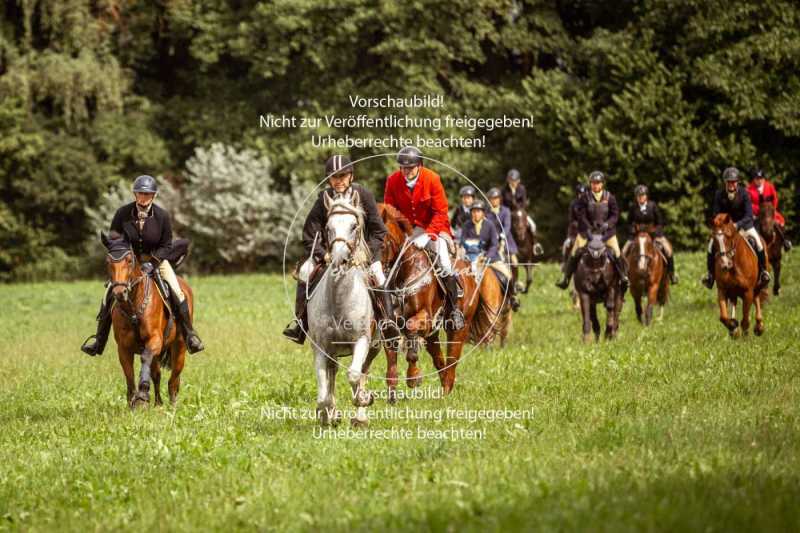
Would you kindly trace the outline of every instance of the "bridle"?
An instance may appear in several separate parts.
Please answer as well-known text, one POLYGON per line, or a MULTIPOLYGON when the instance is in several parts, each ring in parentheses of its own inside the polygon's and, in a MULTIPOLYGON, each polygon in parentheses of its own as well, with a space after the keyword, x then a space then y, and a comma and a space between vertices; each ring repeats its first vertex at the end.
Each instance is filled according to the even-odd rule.
POLYGON ((716 255, 722 258, 723 268, 728 269, 732 268, 733 264, 732 261, 735 255, 736 242, 736 233, 731 237, 725 234, 724 227, 714 228, 713 234, 718 246, 717 247, 716 255), (726 249, 728 242, 730 239, 730 249, 726 249))
POLYGON ((359 209, 345 204, 335 204, 328 213, 328 218, 335 215, 350 215, 355 217, 358 225, 358 230, 352 239, 348 239, 343 237, 337 237, 328 242, 329 251, 335 243, 339 242, 343 243, 347 247, 349 255, 348 259, 345 264, 355 266, 354 260, 357 249, 364 239, 363 234, 364 229, 363 218, 359 209))
MULTIPOLYGON (((130 248, 120 255, 116 255, 110 250, 107 255, 112 263, 118 263, 124 260, 130 255, 132 260, 126 281, 119 281, 109 280, 110 290, 112 290, 116 287, 124 287, 124 302, 129 303, 128 296, 138 284, 148 279, 148 275, 144 273, 135 279, 131 279, 131 275, 135 269, 136 263, 136 256, 130 248)), ((140 317, 144 312, 150 302, 151 297, 150 290, 151 283, 144 283, 145 291, 143 300, 138 309, 134 309, 131 313, 127 312, 122 305, 117 306, 119 309, 133 325, 135 329, 140 321, 140 317)))

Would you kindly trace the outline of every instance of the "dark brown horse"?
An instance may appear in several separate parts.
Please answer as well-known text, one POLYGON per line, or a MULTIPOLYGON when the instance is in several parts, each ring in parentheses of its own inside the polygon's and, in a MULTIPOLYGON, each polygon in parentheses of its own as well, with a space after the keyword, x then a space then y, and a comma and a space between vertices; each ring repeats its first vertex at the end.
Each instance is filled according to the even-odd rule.
MULTIPOLYGON (((176 326, 170 316, 157 288, 153 275, 145 274, 129 243, 117 234, 112 233, 109 238, 102 234, 101 239, 108 252, 106 260, 107 268, 115 301, 112 313, 112 320, 119 358, 126 379, 128 404, 132 408, 149 405, 149 394, 151 378, 155 389, 155 405, 162 405, 160 390, 161 367, 170 368, 171 372, 168 386, 170 402, 175 406, 180 386, 180 376, 184 366, 186 347, 183 337, 178 334, 176 326), (141 366, 138 389, 134 380, 134 356, 141 353, 141 366)), ((191 289, 182 278, 177 278, 188 301, 189 313, 193 315, 193 297, 191 289)))
POLYGON ((716 281, 720 320, 728 329, 731 336, 736 337, 741 333, 747 336, 750 322, 750 308, 755 303, 756 316, 755 335, 761 335, 765 329, 761 303, 767 298, 767 292, 759 285, 758 262, 755 252, 738 231, 729 215, 723 212, 714 218, 711 224, 713 244, 715 253, 715 264, 714 277, 716 281), (735 316, 735 306, 739 298, 743 303, 741 327, 735 316))
POLYGON ((646 326, 651 325, 654 305, 658 303, 663 317, 663 307, 667 302, 669 294, 669 280, 666 274, 666 262, 660 251, 656 247, 651 234, 653 230, 652 226, 636 224, 634 228, 636 235, 628 248, 626 258, 630 275, 630 290, 633 299, 638 320, 646 326), (645 294, 647 298, 647 303, 643 313, 642 300, 645 294))
POLYGON ((774 274, 773 289, 773 294, 777 296, 780 294, 781 284, 780 280, 781 270, 781 265, 784 241, 781 233, 775 230, 775 209, 772 203, 768 202, 760 203, 758 222, 758 226, 759 232, 766 244, 766 248, 767 258, 772 268, 774 274))
POLYGON ((583 327, 583 342, 599 341, 600 327, 596 305, 602 302, 607 311, 607 322, 605 332, 605 338, 610 340, 616 337, 619 325, 619 317, 622 309, 624 293, 621 289, 619 276, 613 264, 613 260, 600 234, 593 234, 589 232, 589 241, 584 250, 579 251, 580 256, 574 277, 574 285, 579 297, 581 307, 583 327))
POLYGON ((513 283, 518 283, 519 291, 523 293, 527 293, 533 280, 533 263, 536 256, 541 255, 541 247, 536 241, 536 237, 532 231, 528 221, 528 215, 524 209, 518 208, 511 211, 511 229, 512 235, 518 247, 517 258, 520 264, 525 268, 526 280, 524 285, 518 282, 518 266, 512 264, 513 283))
MULTIPOLYGON (((385 204, 378 204, 378 209, 388 229, 383 254, 384 265, 393 265, 387 284, 399 300, 400 328, 406 340, 406 359, 409 365, 406 377, 407 386, 416 387, 421 379, 421 373, 417 365, 419 344, 423 342, 431 356, 445 394, 449 393, 454 387, 457 364, 464 345, 470 338, 472 320, 478 307, 477 288, 474 278, 469 272, 469 265, 463 261, 457 261, 455 267, 460 272, 464 293, 459 304, 465 317, 465 327, 455 331, 447 330, 446 358, 443 354, 438 334, 441 325, 446 322, 444 309, 445 303, 444 291, 435 277, 433 266, 427 254, 409 243, 407 238, 412 232, 411 224, 394 208, 385 204)), ((396 398, 397 374, 397 353, 402 346, 398 343, 386 343, 385 348, 387 356, 387 383, 389 390, 389 400, 393 402, 396 398)), ((364 367, 364 372, 368 371, 372 358, 368 357, 364 367)))

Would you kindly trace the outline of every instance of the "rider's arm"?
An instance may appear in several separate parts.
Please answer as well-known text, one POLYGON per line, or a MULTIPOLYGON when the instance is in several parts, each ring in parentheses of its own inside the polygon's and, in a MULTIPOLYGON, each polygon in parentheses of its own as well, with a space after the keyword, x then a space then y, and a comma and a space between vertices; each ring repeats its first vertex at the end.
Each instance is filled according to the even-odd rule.
POLYGON ((118 233, 120 235, 124 235, 123 225, 124 217, 124 212, 125 210, 124 207, 117 210, 111 222, 110 231, 118 233))
MULTIPOLYGON (((754 221, 752 206, 749 196, 744 200, 744 216, 735 224, 737 229, 739 229, 752 226, 754 221)), ((746 191, 742 194, 747 194, 746 191)))
POLYGON ((654 233, 658 236, 663 235, 663 230, 665 225, 665 221, 663 213, 658 205, 654 201, 653 207, 655 222, 655 229, 654 233))
POLYGON ((615 228, 619 220, 619 210, 618 205, 615 198, 612 194, 609 194, 609 202, 608 200, 609 208, 609 215, 607 220, 609 231, 615 228))
POLYGON ((173 235, 172 232, 171 221, 169 213, 164 210, 160 210, 159 212, 161 216, 161 236, 157 248, 149 254, 154 258, 156 263, 157 263, 169 256, 172 246, 173 235))
POLYGON ((362 187, 359 191, 362 206, 365 210, 366 216, 365 224, 368 241, 368 246, 371 252, 373 261, 379 260, 387 230, 377 210, 377 206, 374 197, 370 191, 362 187))
POLYGON ((311 254, 313 249, 315 255, 315 259, 319 260, 323 257, 325 252, 324 245, 324 235, 321 234, 325 218, 325 209, 323 203, 322 197, 320 194, 312 207, 306 219, 303 227, 302 240, 307 257, 311 254), (316 247, 314 243, 316 239, 316 247))
POLYGON ((717 191, 714 196, 714 200, 713 200, 711 217, 713 218, 721 212, 721 204, 723 192, 721 191, 717 191))
POLYGON ((496 228, 492 227, 489 232, 489 237, 488 246, 485 255, 487 259, 487 263, 492 262, 498 255, 498 249, 499 245, 498 234, 496 228))
POLYGON ((433 173, 431 187, 431 204, 432 216, 430 222, 424 230, 435 239, 441 231, 447 232, 449 230, 448 205, 447 199, 440 179, 438 175, 433 173))
POLYGON ((584 194, 579 200, 576 209, 579 233, 583 235, 584 238, 587 237, 587 233, 590 228, 591 230, 591 224, 588 218, 588 212, 586 204, 586 197, 584 194))
POLYGON ((518 207, 522 208, 527 209, 529 203, 527 193, 525 188, 523 184, 519 183, 517 187, 517 196, 521 198, 521 203, 520 201, 518 207))

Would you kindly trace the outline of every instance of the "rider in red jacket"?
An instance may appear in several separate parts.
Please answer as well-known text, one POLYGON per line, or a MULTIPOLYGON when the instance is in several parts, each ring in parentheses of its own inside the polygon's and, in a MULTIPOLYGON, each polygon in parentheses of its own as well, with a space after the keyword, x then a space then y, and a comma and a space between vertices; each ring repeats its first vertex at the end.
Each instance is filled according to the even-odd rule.
POLYGON ((423 167, 421 151, 409 145, 398 152, 397 160, 401 169, 388 176, 385 187, 384 202, 398 209, 414 226, 414 233, 411 238, 413 245, 421 249, 426 248, 436 256, 437 272, 445 287, 449 306, 450 330, 461 330, 464 326, 464 316, 458 306, 459 290, 456 272, 453 267, 448 248, 452 245, 452 235, 448 214, 448 201, 439 175, 430 169, 423 167))
POLYGON ((785 250, 790 251, 792 244, 786 237, 784 229, 785 225, 785 220, 782 214, 778 212, 778 195, 776 190, 772 183, 766 180, 762 170, 756 169, 752 175, 752 180, 747 189, 751 199, 753 214, 756 218, 759 215, 760 205, 765 202, 772 204, 775 210, 774 215, 776 224, 775 228, 783 240, 785 250))

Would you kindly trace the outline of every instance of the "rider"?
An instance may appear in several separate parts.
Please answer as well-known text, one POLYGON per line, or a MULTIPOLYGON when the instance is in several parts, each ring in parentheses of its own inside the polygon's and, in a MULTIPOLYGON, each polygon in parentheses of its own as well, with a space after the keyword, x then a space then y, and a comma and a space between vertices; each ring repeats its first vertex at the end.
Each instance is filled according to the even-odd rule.
MULTIPOLYGON (((131 244, 135 256, 141 263, 141 269, 147 275, 157 266, 162 279, 169 285, 176 314, 190 353, 196 353, 204 349, 203 343, 193 328, 187 302, 170 262, 173 241, 170 214, 154 203, 158 190, 156 180, 148 175, 141 175, 135 179, 133 186, 135 201, 123 206, 116 211, 111 224, 111 232, 121 235, 131 244)), ((109 286, 102 301, 99 313, 96 334, 88 338, 81 347, 82 351, 92 356, 102 354, 108 338, 111 324, 112 293, 109 286)))
MULTIPOLYGON (((632 240, 635 235, 635 228, 636 224, 643 225, 653 225, 654 242, 661 247, 667 259, 667 272, 673 285, 678 283, 678 277, 674 270, 674 259, 671 245, 664 234, 665 221, 662 212, 656 203, 648 199, 648 188, 644 185, 640 184, 635 187, 634 194, 636 201, 631 207, 628 216, 628 220, 630 235, 632 240)), ((629 240, 626 244, 623 250, 623 256, 626 255, 627 251, 633 241, 629 240)))
MULTIPOLYGON (((476 257, 482 254, 486 264, 503 263, 498 250, 502 238, 496 224, 486 220, 486 207, 483 201, 477 200, 472 205, 470 209, 471 218, 464 225, 459 242, 470 261, 474 261, 476 257)), ((505 281, 507 285, 512 308, 515 312, 519 307, 514 284, 510 283, 510 271, 504 275, 509 276, 505 281)))
POLYGON ((594 171, 589 175, 590 190, 584 193, 580 198, 577 211, 579 225, 578 232, 565 268, 563 279, 556 283, 557 288, 567 289, 572 275, 577 267, 578 259, 578 250, 584 247, 588 242, 588 234, 590 230, 601 231, 606 245, 612 250, 614 257, 614 265, 620 278, 622 290, 626 290, 628 285, 627 266, 621 255, 616 234, 616 226, 619 216, 619 211, 617 203, 613 195, 604 188, 606 176, 602 171, 594 171))
POLYGON ((474 187, 468 185, 461 188, 459 193, 461 200, 461 205, 456 208, 450 221, 451 227, 457 238, 459 235, 464 223, 470 218, 470 207, 474 201, 476 192, 474 187))
MULTIPOLYGON (((527 193, 525 187, 521 182, 520 172, 516 169, 512 169, 507 172, 506 184, 503 188, 502 193, 502 204, 512 211, 519 209, 527 209, 528 203, 527 193)), ((527 215, 527 221, 533 235, 536 235, 536 225, 531 216, 527 215)))
POLYGON ((508 255, 508 262, 516 265, 518 248, 511 231, 511 214, 509 209, 505 206, 501 204, 501 191, 497 188, 492 187, 487 193, 490 204, 490 208, 487 214, 487 218, 493 222, 498 232, 501 241, 500 248, 500 252, 502 256, 508 255))
MULTIPOLYGON (((383 288, 386 280, 380 258, 384 240, 387 230, 378 212, 374 197, 370 191, 358 184, 353 184, 354 176, 353 166, 349 157, 345 155, 333 155, 326 161, 325 170, 329 186, 320 192, 304 223, 302 239, 306 254, 306 258, 299 270, 298 281, 296 289, 294 319, 283 331, 283 335, 299 344, 303 344, 306 337, 307 325, 307 290, 316 266, 325 262, 326 247, 324 243, 326 233, 327 213, 324 202, 324 195, 335 196, 348 194, 351 190, 358 193, 360 200, 360 207, 365 211, 364 230, 365 237, 372 259, 370 270, 377 283, 379 289, 383 288)), ((394 321, 394 308, 390 292, 386 290, 373 290, 369 292, 376 297, 380 297, 386 314, 381 323, 381 329, 393 336, 397 334, 396 325, 394 321)))
POLYGON ((764 202, 770 203, 774 206, 775 229, 782 239, 784 250, 788 252, 791 250, 792 244, 785 235, 785 220, 782 214, 778 212, 778 197, 777 192, 772 183, 765 179, 764 173, 760 168, 753 171, 751 184, 747 187, 752 203, 752 210, 755 217, 759 216, 760 204, 764 202))
MULTIPOLYGON (((746 190, 739 182, 739 170, 734 167, 729 167, 723 171, 724 188, 717 191, 714 198, 712 218, 721 213, 727 213, 733 221, 738 231, 754 241, 758 262, 759 280, 762 287, 766 286, 770 280, 770 275, 766 268, 766 257, 762 242, 754 226, 753 214, 751 200, 746 190)), ((709 242, 707 256, 707 274, 701 281, 709 289, 713 287, 714 281, 714 264, 713 237, 709 242)))
POLYGON ((440 176, 430 169, 424 167, 420 150, 412 146, 406 146, 398 152, 397 159, 400 169, 389 176, 385 185, 384 202, 398 209, 414 226, 413 244, 420 249, 427 247, 435 256, 439 275, 445 287, 450 319, 449 324, 454 331, 464 328, 464 316, 458 306, 460 291, 456 272, 453 267, 449 251, 449 243, 452 243, 452 236, 448 215, 448 203, 440 176))

